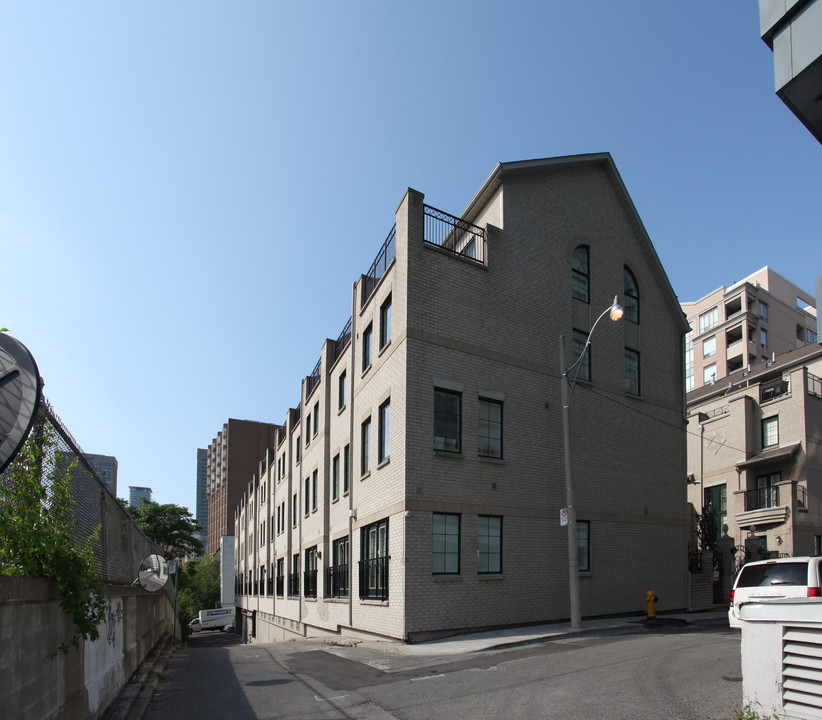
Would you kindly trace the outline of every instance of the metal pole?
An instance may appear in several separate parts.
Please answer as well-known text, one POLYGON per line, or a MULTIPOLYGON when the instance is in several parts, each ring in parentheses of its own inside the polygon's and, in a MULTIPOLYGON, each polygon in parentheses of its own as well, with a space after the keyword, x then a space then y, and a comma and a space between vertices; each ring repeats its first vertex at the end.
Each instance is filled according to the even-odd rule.
POLYGON ((559 351, 561 378, 565 479, 568 539, 568 559, 570 606, 571 629, 580 629, 581 623, 579 586, 579 567, 576 514, 573 490, 571 466, 570 421, 569 413, 570 395, 569 383, 565 361, 564 336, 560 334, 559 351))
POLYGON ((177 559, 175 559, 175 600, 174 615, 173 632, 172 637, 174 642, 176 642, 176 629, 178 614, 178 588, 179 566, 177 559))

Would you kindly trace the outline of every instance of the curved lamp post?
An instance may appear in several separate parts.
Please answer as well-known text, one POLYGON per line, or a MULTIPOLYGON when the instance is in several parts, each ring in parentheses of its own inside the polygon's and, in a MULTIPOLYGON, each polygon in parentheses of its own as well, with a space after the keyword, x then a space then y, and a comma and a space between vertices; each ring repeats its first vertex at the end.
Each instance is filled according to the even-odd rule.
POLYGON ((625 309, 620 305, 618 296, 615 296, 612 304, 597 318, 590 331, 587 341, 578 359, 566 370, 565 363, 564 336, 560 335, 560 353, 563 431, 568 541, 568 557, 571 621, 571 628, 580 629, 581 621, 579 587, 579 561, 576 512, 574 501, 571 466, 570 425, 569 409, 571 393, 580 367, 587 353, 595 329, 598 324, 607 314, 614 323, 622 318, 625 309), (573 380, 569 380, 569 374, 576 369, 573 380))

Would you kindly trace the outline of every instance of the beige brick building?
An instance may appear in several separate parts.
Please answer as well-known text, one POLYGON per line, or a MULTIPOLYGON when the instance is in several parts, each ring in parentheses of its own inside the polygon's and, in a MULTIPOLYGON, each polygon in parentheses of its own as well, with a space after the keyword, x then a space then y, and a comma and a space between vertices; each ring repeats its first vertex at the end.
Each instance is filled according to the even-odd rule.
MULTIPOLYGON (((716 533, 721 534, 723 524, 737 548, 743 548, 747 537, 752 534, 761 539, 763 552, 789 556, 822 554, 822 368, 822 346, 814 343, 792 351, 688 394, 688 428, 689 500, 698 512, 709 503, 717 510, 716 533)), ((740 554, 739 562, 750 560, 740 554)))
POLYGON ((408 189, 396 211, 396 223, 370 269, 353 285, 351 320, 336 340, 325 341, 317 367, 303 382, 299 407, 292 409, 237 508, 237 594, 251 635, 263 641, 308 633, 357 633, 409 640, 458 631, 569 618, 567 529, 559 525, 565 498, 559 344, 563 336, 569 364, 577 358, 596 319, 618 294, 627 311, 621 323, 600 322, 573 393, 570 412, 583 617, 642 612, 646 589, 656 590, 661 610, 686 608, 688 583, 683 338, 688 328, 672 288, 609 154, 498 164, 458 219, 425 205, 422 193, 408 189))
POLYGON ((730 375, 738 374, 757 364, 771 360, 774 356, 817 341, 817 319, 815 298, 767 266, 728 287, 720 287, 697 301, 682 303, 682 308, 691 326, 691 331, 686 338, 686 391, 692 391, 730 375))

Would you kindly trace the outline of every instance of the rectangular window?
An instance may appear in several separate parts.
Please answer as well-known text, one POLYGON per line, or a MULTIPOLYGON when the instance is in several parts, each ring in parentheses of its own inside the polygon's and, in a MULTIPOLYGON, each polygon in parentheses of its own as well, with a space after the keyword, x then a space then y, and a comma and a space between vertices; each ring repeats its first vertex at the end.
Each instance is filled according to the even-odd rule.
POLYGON ((292 517, 293 527, 297 527, 298 503, 298 496, 295 492, 292 499, 292 517))
POLYGON ((817 332, 809 328, 806 328, 806 340, 808 344, 817 343, 817 332))
POLYGON ((385 519, 362 528, 361 533, 361 557, 359 578, 360 598, 367 599, 388 600, 388 520, 385 519))
POLYGON ((779 445, 779 429, 778 416, 773 416, 762 420, 762 447, 764 448, 779 445))
POLYGON ((305 444, 306 448, 309 446, 311 439, 311 413, 308 413, 306 417, 306 425, 305 429, 306 435, 306 440, 305 444))
POLYGON ((276 595, 282 597, 284 593, 284 558, 279 558, 276 562, 277 571, 276 580, 276 595))
POLYGON ((502 573, 502 518, 497 516, 487 516, 479 515, 478 520, 478 573, 502 573))
POLYGON ((822 535, 814 535, 813 542, 813 555, 818 556, 822 555, 822 535))
POLYGON ((310 494, 311 484, 310 477, 305 478, 304 505, 304 510, 305 516, 308 516, 310 509, 310 494))
POLYGON ((343 493, 346 494, 349 492, 350 484, 350 446, 346 445, 344 448, 343 457, 343 493))
POLYGON ((378 444, 378 462, 382 463, 390 457, 390 398, 380 406, 379 411, 378 444))
POLYGON ((590 572, 590 522, 577 520, 577 536, 578 550, 579 572, 590 572))
POLYGON ((293 555, 292 560, 292 571, 289 578, 288 596, 299 596, 300 592, 300 555, 298 553, 293 555))
POLYGON ((387 345, 391 338, 391 321, 392 299, 390 294, 383 304, 380 309, 380 350, 387 345))
POLYGON ((586 350, 586 346, 588 339, 588 334, 578 330, 574 329, 572 341, 572 355, 573 363, 577 362, 584 352, 585 356, 579 367, 578 376, 579 379, 590 382, 592 377, 591 366, 591 351, 590 347, 586 350))
POLYGON ((434 449, 457 453, 461 452, 461 393, 435 388, 434 395, 434 449))
POLYGON ((763 321, 768 322, 768 311, 769 309, 767 303, 760 300, 758 302, 758 312, 759 316, 763 321))
POLYGON ((318 508, 318 470, 314 469, 312 476, 312 511, 316 511, 318 508))
POLYGON ((296 437, 296 461, 298 464, 301 460, 301 446, 300 437, 296 437))
POLYGON ((713 384, 716 379, 716 364, 712 364, 703 368, 703 383, 706 385, 713 384))
POLYGON ((317 401, 314 406, 313 417, 313 434, 315 437, 318 433, 319 413, 319 401, 317 401))
POLYGON ((483 398, 479 398, 478 403, 478 453, 479 457, 502 458, 502 413, 503 407, 501 402, 483 398))
POLYGON ((433 513, 432 534, 432 562, 433 574, 458 574, 460 570, 460 514, 433 513))
POLYGON ((336 501, 339 497, 340 481, 340 455, 338 454, 334 456, 332 463, 332 499, 336 501))
POLYGON ((328 569, 327 576, 329 581, 327 591, 329 597, 348 597, 349 593, 349 556, 350 548, 349 539, 347 536, 333 542, 332 553, 332 567, 328 569))
POLYGON ((760 341, 762 348, 767 349, 767 331, 764 329, 760 329, 760 341))
POLYGON ((338 388, 338 409, 341 410, 346 407, 346 373, 344 370, 339 377, 338 388))
POLYGON ((640 377, 640 352, 625 348, 625 389, 627 394, 636 396, 640 396, 641 392, 640 377))
POLYGON ((369 324, 363 333, 362 342, 362 367, 363 371, 367 370, 372 364, 372 337, 373 331, 372 324, 369 324))
POLYGON ((304 581, 304 597, 317 598, 317 547, 315 546, 306 550, 305 556, 304 581))
POLYGON ((590 290, 589 248, 585 246, 580 246, 576 248, 572 257, 572 297, 589 304, 590 290))
POLYGON ((714 327, 718 324, 718 308, 715 307, 699 316, 699 333, 702 334, 714 327))
POLYGON ((361 475, 366 475, 370 470, 370 446, 371 424, 371 418, 369 418, 361 424, 361 475))
POLYGON ((716 354, 716 335, 703 341, 703 358, 711 357, 716 354))
POLYGON ((703 509, 710 506, 714 513, 713 539, 715 540, 722 536, 722 527, 727 521, 727 484, 722 484, 704 488, 703 494, 703 509))

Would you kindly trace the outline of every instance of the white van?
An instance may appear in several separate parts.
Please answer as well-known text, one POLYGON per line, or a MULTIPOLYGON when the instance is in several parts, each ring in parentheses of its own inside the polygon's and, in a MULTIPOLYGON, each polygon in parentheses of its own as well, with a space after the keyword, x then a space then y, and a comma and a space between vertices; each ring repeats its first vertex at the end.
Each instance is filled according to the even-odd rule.
POLYGON ((743 566, 736 578, 730 597, 730 605, 728 613, 730 627, 741 628, 740 606, 745 603, 777 598, 822 597, 822 557, 810 557, 804 556, 773 559, 751 562, 743 566))

